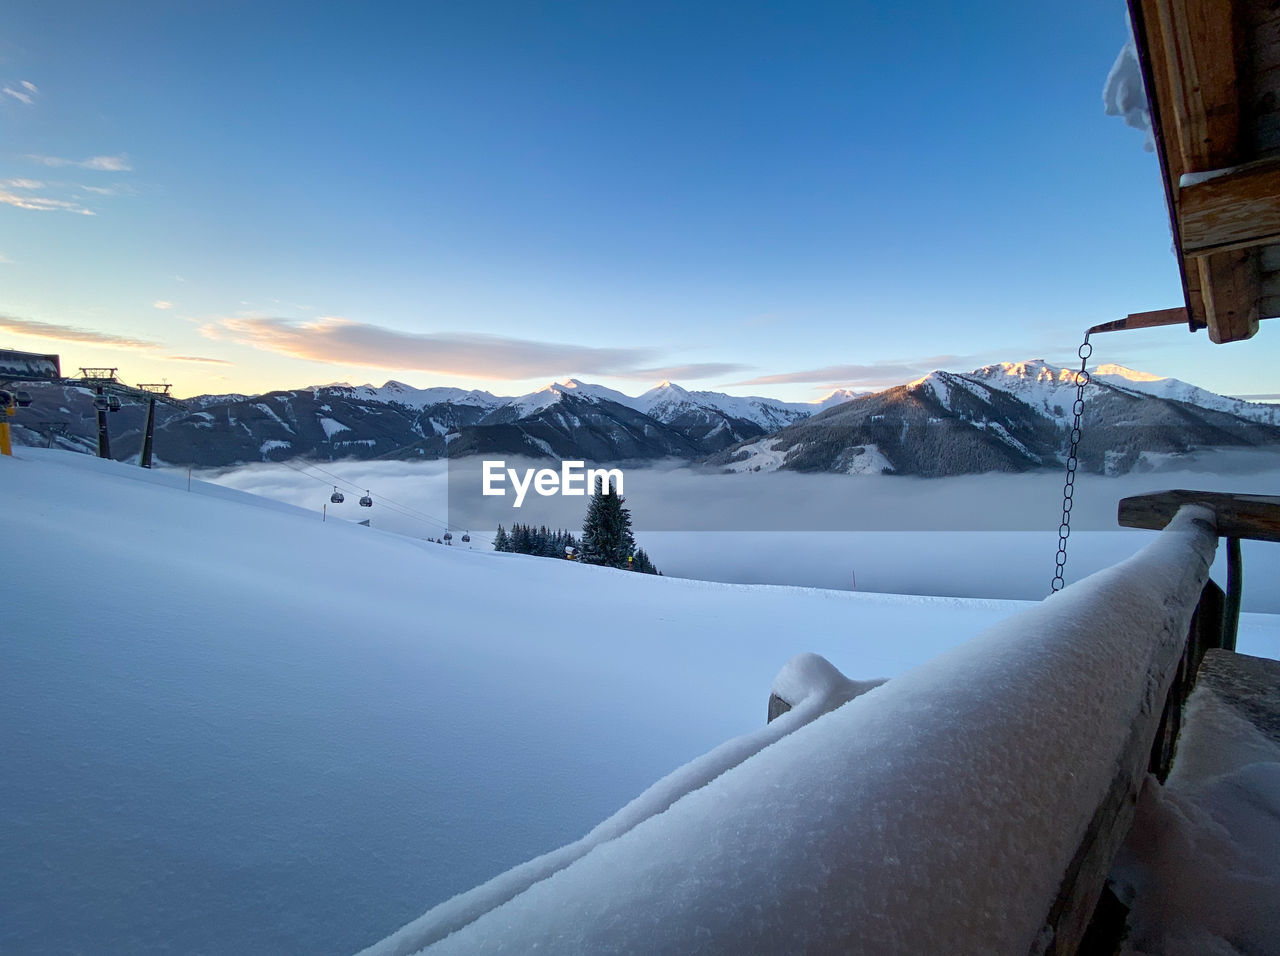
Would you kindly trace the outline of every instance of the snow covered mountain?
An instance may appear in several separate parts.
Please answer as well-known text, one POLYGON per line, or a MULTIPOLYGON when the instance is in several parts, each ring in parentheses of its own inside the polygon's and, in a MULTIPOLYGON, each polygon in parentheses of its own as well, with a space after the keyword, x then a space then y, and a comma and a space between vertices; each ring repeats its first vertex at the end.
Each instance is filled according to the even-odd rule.
MULTIPOLYGON (((704 391, 690 392, 668 381, 637 397, 571 378, 520 396, 496 396, 486 391, 444 387, 420 389, 392 380, 381 386, 335 383, 259 395, 200 396, 187 401, 186 411, 165 407, 158 410, 156 453, 165 462, 213 466, 294 458, 436 458, 474 454, 501 454, 614 461, 675 457, 694 461, 742 441, 761 436, 845 400, 854 393, 840 390, 815 403, 790 403, 704 391)), ((90 450, 96 448, 96 420, 90 393, 74 386, 33 388, 37 401, 32 413, 19 421, 18 442, 90 450), (67 424, 66 435, 54 434, 47 425, 60 421, 67 424)), ((122 458, 138 454, 143 418, 140 406, 127 406, 110 420, 113 454, 122 458)))
MULTIPOLYGON (((203 396, 187 401, 187 409, 158 408, 156 455, 168 463, 213 466, 294 458, 431 459, 478 454, 621 461, 673 458, 714 463, 738 471, 789 469, 859 474, 887 472, 932 476, 1057 466, 1064 452, 1075 395, 1074 371, 1036 360, 985 366, 965 374, 938 370, 916 381, 871 395, 839 390, 814 403, 798 403, 689 390, 667 381, 636 397, 573 378, 515 397, 447 387, 420 389, 392 380, 380 386, 339 383, 254 396, 203 396)), ((1095 370, 1087 394, 1081 458, 1085 468, 1122 473, 1160 456, 1181 454, 1194 447, 1271 444, 1280 436, 1280 408, 1223 397, 1180 381, 1106 364, 1095 370)), ((35 406, 14 421, 18 443, 90 450, 96 448, 96 418, 88 391, 73 387, 32 388, 35 406), (49 427, 64 422, 65 435, 49 427)), ((110 417, 113 455, 135 457, 141 444, 142 406, 128 406, 110 417)))
MULTIPOLYGON (((1034 360, 985 366, 967 374, 937 371, 908 384, 865 396, 714 456, 711 461, 734 471, 769 471, 781 469, 857 474, 892 473, 934 477, 992 471, 1019 471, 1060 466, 1065 457, 1076 393, 1075 372, 1034 360)), ((1280 444, 1280 408, 1222 397, 1176 380, 1159 378, 1111 364, 1099 368, 1086 389, 1079 458, 1084 469, 1118 475, 1200 447, 1242 447, 1280 444)))

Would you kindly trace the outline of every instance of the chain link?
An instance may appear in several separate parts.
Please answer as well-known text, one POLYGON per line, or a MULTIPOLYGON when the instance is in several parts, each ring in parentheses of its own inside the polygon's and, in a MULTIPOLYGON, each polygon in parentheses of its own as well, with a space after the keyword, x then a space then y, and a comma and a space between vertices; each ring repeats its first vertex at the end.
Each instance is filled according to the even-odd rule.
POLYGON ((1063 495, 1062 519, 1059 529, 1059 541, 1056 556, 1056 569, 1051 585, 1051 593, 1061 590, 1065 585, 1064 572, 1066 561, 1067 540, 1070 534, 1070 517, 1073 506, 1074 485, 1078 463, 1078 448, 1081 436, 1081 424, 1084 407, 1084 391, 1092 379, 1086 367, 1092 351, 1087 331, 1078 352, 1082 365, 1075 376, 1077 394, 1073 407, 1073 426, 1070 433, 1070 444, 1063 495))

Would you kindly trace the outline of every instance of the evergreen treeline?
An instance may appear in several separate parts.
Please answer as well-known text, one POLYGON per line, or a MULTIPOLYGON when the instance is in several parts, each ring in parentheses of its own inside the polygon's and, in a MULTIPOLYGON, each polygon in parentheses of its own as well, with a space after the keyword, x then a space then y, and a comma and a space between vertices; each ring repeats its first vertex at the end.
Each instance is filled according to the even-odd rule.
POLYGON ((544 526, 536 528, 530 525, 514 524, 508 533, 500 524, 494 538, 494 550, 548 557, 566 558, 566 547, 578 548, 578 541, 572 533, 562 529, 552 530, 544 526))
POLYGON ((494 539, 494 550, 557 558, 570 557, 566 549, 572 548, 574 559, 587 563, 631 570, 651 574, 660 574, 644 550, 637 547, 631 528, 630 511, 623 506, 626 500, 615 493, 610 482, 609 493, 605 493, 602 483, 593 494, 580 540, 565 529, 550 530, 545 526, 514 524, 509 531, 499 524, 494 539))

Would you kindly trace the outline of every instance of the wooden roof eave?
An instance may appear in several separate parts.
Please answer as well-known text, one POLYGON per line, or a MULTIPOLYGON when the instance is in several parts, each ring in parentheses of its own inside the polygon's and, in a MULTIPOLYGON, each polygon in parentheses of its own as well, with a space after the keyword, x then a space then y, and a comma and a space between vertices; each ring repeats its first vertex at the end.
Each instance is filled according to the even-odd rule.
POLYGON ((1258 248, 1280 237, 1280 164, 1248 163, 1242 152, 1234 15, 1231 0, 1129 0, 1131 20, 1150 110, 1153 137, 1159 158, 1191 329, 1206 328, 1212 341, 1222 343, 1250 338, 1258 329, 1260 289, 1258 248), (1220 174, 1182 186, 1184 174, 1220 174))

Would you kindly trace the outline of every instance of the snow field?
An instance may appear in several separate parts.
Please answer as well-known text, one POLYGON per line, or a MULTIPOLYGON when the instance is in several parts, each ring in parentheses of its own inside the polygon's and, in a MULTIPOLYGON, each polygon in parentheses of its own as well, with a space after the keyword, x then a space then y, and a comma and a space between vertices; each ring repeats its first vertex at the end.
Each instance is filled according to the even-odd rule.
POLYGON ((314 953, 358 950, 440 902, 526 860, 576 840, 663 776, 727 741, 763 728, 771 679, 794 654, 814 650, 854 677, 892 677, 1015 610, 1017 603, 900 597, 656 578, 520 556, 451 549, 340 521, 224 487, 161 473, 69 453, 24 449, 0 462, 0 533, 11 559, 0 581, 0 747, 13 771, 0 779, 0 951, 314 953))

